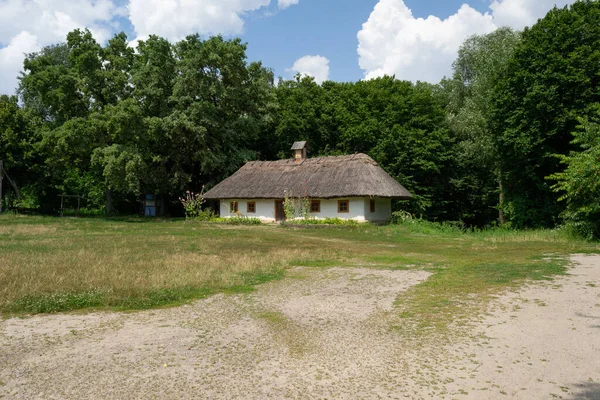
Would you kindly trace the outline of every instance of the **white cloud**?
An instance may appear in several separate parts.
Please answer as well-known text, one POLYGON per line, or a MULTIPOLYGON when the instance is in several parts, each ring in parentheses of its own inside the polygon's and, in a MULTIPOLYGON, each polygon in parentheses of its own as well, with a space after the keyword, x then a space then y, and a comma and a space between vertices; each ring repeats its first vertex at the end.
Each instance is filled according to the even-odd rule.
POLYGON ((270 4, 271 0, 204 0, 200 1, 192 0, 130 0, 129 9, 129 18, 138 36, 147 36, 151 34, 155 34, 174 41, 179 40, 192 33, 209 34, 239 34, 243 32, 244 21, 242 17, 244 13, 257 10, 270 4))
POLYGON ((325 57, 318 55, 315 56, 307 55, 296 60, 292 67, 287 70, 304 75, 312 76, 318 84, 329 79, 329 60, 325 57))
POLYGON ((24 31, 12 38, 11 42, 5 47, 0 49, 0 77, 0 94, 14 94, 17 83, 17 78, 22 67, 24 57, 24 53, 28 53, 33 52, 39 49, 36 36, 24 31))
POLYGON ((115 16, 123 14, 124 9, 120 8, 111 0, 73 0, 69 1, 53 0, 5 0, 0 3, 0 44, 5 44, 22 31, 26 31, 33 35, 37 36, 41 45, 64 41, 67 33, 74 29, 88 27, 94 33, 97 40, 103 41, 109 38, 112 29, 107 25, 115 16))
POLYGON ((1 0, 0 5, 0 93, 13 93, 16 85, 18 73, 22 68, 24 54, 37 51, 43 46, 65 41, 66 34, 74 29, 88 27, 98 41, 103 42, 109 38, 114 29, 110 23, 117 16, 124 14, 125 9, 116 5, 112 0, 72 0, 68 1, 54 0, 1 0))
POLYGON ((507 25, 517 29, 533 24, 547 13, 554 5, 562 6, 574 2, 567 0, 496 0, 491 3, 489 12, 482 13, 465 4, 454 14, 443 20, 435 16, 424 18, 415 18, 403 0, 380 0, 358 34, 358 45, 359 65, 363 70, 367 79, 385 75, 395 75, 400 79, 438 82, 443 76, 451 74, 451 66, 457 55, 458 49, 465 39, 471 35, 489 33, 501 26, 507 25))
POLYGON ((284 9, 289 7, 293 5, 295 5, 299 3, 299 0, 278 0, 278 6, 280 9, 284 9))
MULTIPOLYGON (((173 41, 181 39, 190 33, 211 34, 240 34, 243 30, 245 14, 269 5, 272 0, 127 0, 127 6, 121 6, 122 0, 0 0, 0 88, 0 92, 13 93, 18 72, 22 67, 23 53, 37 51, 43 46, 64 41, 67 33, 77 28, 88 28, 99 42, 103 43, 115 33, 123 29, 119 17, 128 17, 134 28, 137 36, 130 44, 134 46, 141 40, 145 39, 151 34, 157 34, 173 41)), ((278 0, 280 9, 295 4, 299 0, 278 0)))
POLYGON ((547 12, 554 6, 563 7, 574 2, 574 0, 495 0, 490 6, 494 16, 494 20, 497 26, 510 26, 517 29, 521 29, 527 26, 531 26, 540 18, 544 17, 547 12))

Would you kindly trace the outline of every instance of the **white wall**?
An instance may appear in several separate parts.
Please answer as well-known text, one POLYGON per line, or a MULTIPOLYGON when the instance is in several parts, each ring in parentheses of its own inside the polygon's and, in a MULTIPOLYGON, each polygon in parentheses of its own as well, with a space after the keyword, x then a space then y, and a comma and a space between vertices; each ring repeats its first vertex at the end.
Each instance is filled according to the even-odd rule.
POLYGON ((230 209, 230 201, 238 201, 238 211, 244 216, 252 218, 259 218, 267 222, 273 222, 275 219, 275 207, 274 200, 270 199, 259 199, 253 200, 241 199, 221 200, 220 205, 220 216, 227 218, 232 216, 230 209), (254 201, 256 204, 256 213, 247 213, 247 201, 254 201))
POLYGON ((370 212, 370 198, 365 198, 364 209, 365 217, 367 221, 380 222, 384 222, 390 218, 391 218, 391 199, 387 198, 375 198, 375 212, 370 212))
POLYGON ((353 219, 359 221, 365 221, 364 206, 364 198, 343 198, 339 199, 312 199, 315 200, 320 200, 320 213, 310 213, 309 217, 320 219, 326 218, 330 218, 353 219), (349 212, 345 213, 338 213, 338 200, 349 200, 349 212))
MULTIPOLYGON (((375 221, 382 222, 391 217, 391 199, 379 198, 375 198, 375 213, 370 213, 370 199, 367 197, 359 197, 357 198, 344 198, 341 200, 349 200, 349 213, 338 213, 338 199, 313 199, 321 201, 319 213, 310 213, 308 217, 317 219, 332 218, 351 219, 362 222, 367 221, 375 221)), ((254 200, 240 199, 235 200, 221 200, 220 205, 220 215, 225 218, 233 216, 230 210, 230 201, 238 201, 238 209, 243 216, 259 218, 266 222, 275 222, 275 199, 258 199, 254 200), (256 201, 256 213, 247 213, 247 201, 256 201)))

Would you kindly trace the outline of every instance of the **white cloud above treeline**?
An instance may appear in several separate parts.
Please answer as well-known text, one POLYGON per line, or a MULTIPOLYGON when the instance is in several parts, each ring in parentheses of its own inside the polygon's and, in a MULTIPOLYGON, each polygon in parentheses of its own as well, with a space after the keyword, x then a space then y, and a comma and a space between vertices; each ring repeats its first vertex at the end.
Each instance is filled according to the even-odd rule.
POLYGON ((123 19, 129 20, 135 30, 132 45, 154 33, 173 41, 180 40, 190 33, 238 35, 244 31, 244 15, 273 4, 282 9, 298 4, 298 0, 130 0, 124 5, 117 0, 0 0, 0 94, 14 94, 19 72, 22 68, 24 54, 40 50, 44 46, 64 41, 67 33, 77 28, 89 28, 99 42, 103 43, 115 33, 123 30, 123 19))
POLYGON ((571 4, 574 0, 496 0, 491 3, 488 12, 482 13, 464 3, 456 13, 444 19, 433 16, 425 18, 416 18, 402 0, 380 0, 358 34, 358 48, 359 64, 367 79, 394 74, 397 78, 415 81, 439 82, 442 77, 451 73, 452 62, 456 59, 459 48, 466 38, 474 34, 484 34, 489 33, 502 26, 509 26, 517 30, 533 24, 547 13, 555 4, 560 7, 571 4))
MULTIPOLYGON (((76 28, 89 28, 99 42, 104 42, 113 34, 123 29, 123 21, 129 20, 134 29, 133 43, 153 33, 175 41, 191 33, 237 35, 243 32, 246 14, 274 5, 281 10, 298 3, 298 0, 128 0, 124 6, 122 0, 0 0, 0 93, 13 93, 25 53, 35 52, 43 46, 64 41, 67 33, 76 28)), ((556 4, 560 8, 574 0, 493 0, 487 12, 481 13, 465 3, 455 14, 443 19, 434 16, 416 18, 402 0, 380 0, 358 34, 358 59, 366 79, 392 73, 401 79, 437 82, 443 76, 449 74, 459 46, 469 35, 487 33, 505 25, 519 29, 532 24, 556 4)), ((317 56, 306 56, 296 61, 289 70, 313 76, 320 82, 329 78, 329 59, 317 56)))
POLYGON ((180 40, 191 33, 212 34, 239 34, 243 32, 244 22, 243 18, 244 13, 255 11, 270 4, 271 0, 204 0, 197 2, 187 0, 130 0, 129 7, 129 18, 138 36, 145 37, 151 34, 155 34, 173 41, 180 40))
POLYGON ((0 94, 4 93, 13 94, 15 89, 19 72, 22 68, 24 54, 37 51, 43 46, 64 41, 67 33, 74 29, 88 27, 97 39, 101 41, 108 39, 115 29, 111 25, 111 21, 120 16, 126 16, 126 9, 119 6, 111 0, 73 0, 69 1, 53 0, 0 0, 0 94))
POLYGON ((287 70, 302 75, 307 75, 313 77, 318 84, 320 84, 329 79, 330 68, 329 65, 329 59, 319 55, 306 55, 296 60, 293 65, 293 66, 287 70))

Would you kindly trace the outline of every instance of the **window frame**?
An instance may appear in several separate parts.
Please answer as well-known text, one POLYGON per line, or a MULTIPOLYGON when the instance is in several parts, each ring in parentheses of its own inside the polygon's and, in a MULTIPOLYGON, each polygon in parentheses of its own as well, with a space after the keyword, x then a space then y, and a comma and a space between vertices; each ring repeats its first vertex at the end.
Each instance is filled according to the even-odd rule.
POLYGON ((320 205, 321 201, 319 200, 310 200, 310 213, 320 213, 321 211, 320 205), (317 210, 313 210, 313 204, 317 206, 316 209, 317 210))
POLYGON ((230 201, 230 212, 231 214, 239 212, 239 202, 237 201, 230 201))
POLYGON ((248 201, 247 204, 247 213, 251 213, 255 214, 256 212, 256 201, 248 201), (251 205, 253 209, 251 211, 250 207, 251 205))
POLYGON ((340 199, 342 200, 338 200, 338 213, 349 213, 350 211, 350 201, 345 199, 340 199), (345 202, 346 204, 346 210, 342 210, 341 208, 341 204, 345 202))
POLYGON ((375 198, 370 198, 370 203, 369 205, 371 214, 376 212, 376 205, 375 198))

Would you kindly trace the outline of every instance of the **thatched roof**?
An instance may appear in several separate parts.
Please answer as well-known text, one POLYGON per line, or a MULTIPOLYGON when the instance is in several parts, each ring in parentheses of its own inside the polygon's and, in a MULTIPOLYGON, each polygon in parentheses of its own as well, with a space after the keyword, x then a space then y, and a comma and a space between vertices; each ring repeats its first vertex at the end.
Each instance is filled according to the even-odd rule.
POLYGON ((299 161, 292 159, 273 161, 258 161, 248 162, 234 174, 217 185, 205 194, 205 199, 279 199, 284 197, 284 191, 288 190, 288 195, 294 196, 307 196, 313 198, 330 198, 372 196, 389 198, 408 199, 413 197, 407 190, 388 174, 372 159, 363 153, 353 155, 310 158, 299 161))

